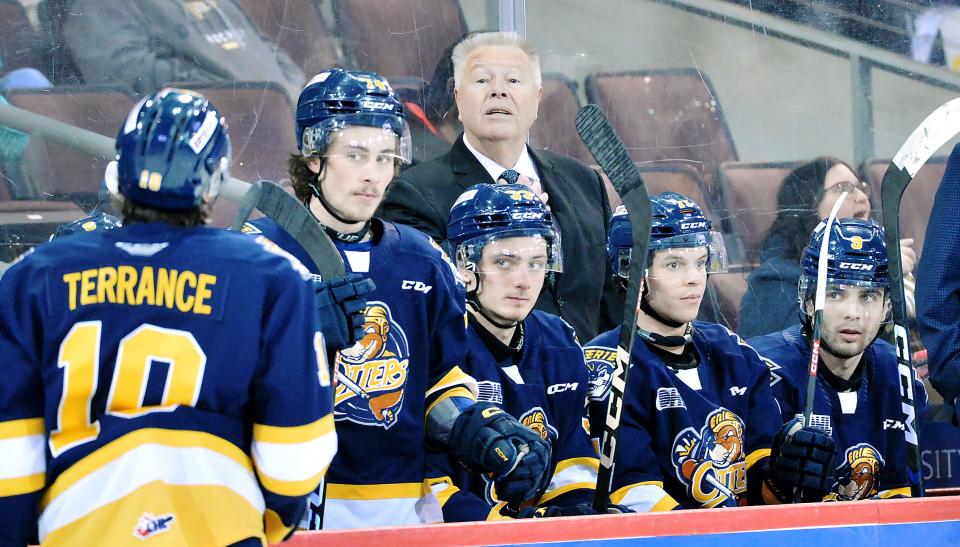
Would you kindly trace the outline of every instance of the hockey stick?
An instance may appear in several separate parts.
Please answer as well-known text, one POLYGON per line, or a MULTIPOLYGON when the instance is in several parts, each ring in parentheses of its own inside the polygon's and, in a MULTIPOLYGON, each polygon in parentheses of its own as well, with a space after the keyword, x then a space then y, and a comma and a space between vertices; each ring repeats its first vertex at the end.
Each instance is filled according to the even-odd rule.
MULTIPOLYGON (((839 210, 847 196, 849 192, 844 191, 832 207, 826 222, 818 260, 814 307, 812 338, 812 349, 808 367, 808 375, 802 425, 804 428, 810 424, 815 400, 815 389, 821 341, 821 332, 825 302, 829 254, 829 246, 831 230, 839 210)), ((802 492, 800 488, 796 488, 794 492, 794 502, 799 503, 802 498, 802 492)))
POLYGON ((234 220, 229 229, 236 232, 240 231, 254 209, 262 194, 262 185, 258 182, 250 185, 249 189, 245 192, 239 200, 239 208, 234 220))
POLYGON ((909 345, 900 243, 899 214, 901 200, 906 187, 919 170, 934 153, 960 132, 960 97, 945 103, 928 116, 911 134, 895 155, 888 167, 881 184, 881 206, 888 260, 888 271, 891 287, 891 301, 893 316, 893 343, 896 348, 900 381, 901 405, 904 416, 904 433, 906 442, 910 445, 907 452, 907 468, 913 497, 922 496, 922 482, 920 450, 916 425, 916 411, 913 381, 915 377, 909 345))
POLYGON ((629 156, 622 142, 598 106, 589 103, 579 111, 576 118, 577 131, 584 143, 608 177, 621 198, 628 212, 631 223, 633 240, 624 312, 618 343, 616 368, 612 376, 610 394, 600 445, 600 464, 593 505, 598 512, 605 513, 610 500, 618 435, 622 417, 623 401, 636 329, 637 318, 636 314, 640 296, 640 286, 645 274, 651 227, 650 199, 642 177, 636 165, 629 156))
POLYGON ((344 275, 345 269, 342 259, 334 244, 320 226, 317 220, 302 203, 275 183, 264 180, 259 182, 261 192, 256 204, 256 208, 272 219, 301 245, 317 267, 321 279, 327 280, 344 275))

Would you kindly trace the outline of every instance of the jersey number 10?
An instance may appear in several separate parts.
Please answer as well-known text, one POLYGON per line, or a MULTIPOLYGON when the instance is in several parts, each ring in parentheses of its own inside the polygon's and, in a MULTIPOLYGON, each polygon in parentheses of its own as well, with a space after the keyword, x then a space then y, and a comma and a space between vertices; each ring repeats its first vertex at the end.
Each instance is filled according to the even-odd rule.
MULTIPOLYGON (((125 417, 134 417, 157 411, 169 411, 180 405, 194 406, 200 393, 206 360, 206 356, 190 332, 163 328, 144 323, 123 338, 119 345, 113 377, 110 383, 106 407, 107 414, 125 417), (168 363, 161 405, 143 406, 150 366, 155 361, 168 363)), ((49 446, 54 457, 71 448, 96 439, 100 431, 100 423, 91 418, 91 403, 98 386, 100 341, 102 328, 101 320, 76 323, 61 342, 58 355, 58 367, 64 370, 63 391, 58 405, 57 428, 50 433, 49 446)))

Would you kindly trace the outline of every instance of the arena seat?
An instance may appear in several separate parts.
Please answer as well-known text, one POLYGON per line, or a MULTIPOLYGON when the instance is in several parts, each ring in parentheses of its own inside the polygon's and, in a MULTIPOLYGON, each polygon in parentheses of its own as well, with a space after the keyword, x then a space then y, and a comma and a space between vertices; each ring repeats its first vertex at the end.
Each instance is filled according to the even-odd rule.
MULTIPOLYGON (((287 161, 290 154, 296 152, 294 108, 283 89, 274 83, 246 82, 211 86, 188 85, 188 89, 193 89, 204 95, 219 108, 226 119, 232 146, 232 161, 230 173, 233 177, 250 182, 268 180, 280 183, 287 178, 287 161)), ((212 217, 213 224, 220 226, 229 226, 238 208, 237 204, 225 199, 217 200, 212 217)))
POLYGON ((38 15, 41 25, 41 36, 46 42, 43 54, 43 66, 39 67, 55 85, 78 85, 83 83, 83 79, 63 36, 63 26, 70 13, 70 5, 73 0, 41 0, 37 7, 38 15))
POLYGON ((339 41, 333 35, 320 13, 319 3, 315 0, 239 0, 240 5, 265 37, 287 53, 291 58, 304 72, 308 78, 324 69, 340 65, 342 61, 338 48, 339 41))
POLYGON ((4 73, 20 68, 29 67, 40 69, 42 68, 38 55, 39 51, 40 38, 34 31, 21 4, 15 0, 0 0, 0 64, 3 68, 4 73))
POLYGON ((545 74, 542 81, 543 93, 539 107, 538 117, 529 134, 530 145, 535 149, 541 149, 571 156, 589 165, 595 161, 584 145, 576 131, 575 123, 576 115, 580 107, 580 101, 577 94, 577 84, 562 74, 545 74))
POLYGON ((446 48, 467 33, 467 26, 458 2, 454 0, 334 0, 332 4, 337 30, 343 41, 344 54, 354 59, 351 68, 378 72, 389 80, 399 77, 414 77, 430 82, 436 66, 446 48))
MULTIPOLYGON (((73 201, 85 208, 91 208, 95 203, 108 159, 95 157, 44 139, 32 138, 22 157, 22 170, 26 176, 15 187, 13 197, 17 199, 63 199, 73 201)), ((15 90, 5 95, 9 102, 14 106, 113 138, 135 102, 128 89, 78 86, 65 86, 41 90, 15 90)))
MULTIPOLYGON (((913 178, 905 191, 901 201, 900 218, 901 238, 914 238, 914 248, 919 256, 923 247, 928 219, 933 206, 935 197, 946 168, 947 157, 930 158, 913 178)), ((862 169, 864 178, 873 187, 873 207, 880 208, 880 184, 890 162, 888 159, 870 159, 865 162, 862 169)), ((880 219, 879 209, 876 218, 880 219)))
MULTIPOLYGON (((706 201, 706 190, 697 170, 686 162, 659 162, 652 165, 638 165, 648 191, 651 196, 667 191, 678 192, 692 199, 701 206, 707 216, 714 220, 711 206, 706 201)), ((598 166, 592 165, 594 169, 600 171, 613 210, 621 203, 620 197, 607 177, 598 166)))
POLYGON ((719 203, 716 180, 716 171, 721 163, 738 159, 732 136, 713 87, 706 75, 694 68, 679 68, 591 74, 587 77, 585 88, 588 101, 597 104, 606 114, 635 161, 645 165, 665 160, 689 160, 693 162, 707 190, 706 197, 711 199, 710 207, 716 209, 719 203))
POLYGON ((777 195, 784 179, 789 172, 802 162, 723 162, 719 169, 719 186, 723 199, 723 209, 733 233, 741 246, 744 260, 748 263, 755 264, 759 263, 759 253, 761 245, 776 217, 777 209, 777 195))

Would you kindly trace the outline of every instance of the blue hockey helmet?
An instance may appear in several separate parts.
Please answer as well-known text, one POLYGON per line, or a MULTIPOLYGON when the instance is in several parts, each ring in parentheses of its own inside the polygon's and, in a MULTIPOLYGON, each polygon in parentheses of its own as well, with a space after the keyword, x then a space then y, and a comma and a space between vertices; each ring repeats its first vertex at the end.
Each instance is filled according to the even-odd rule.
MULTIPOLYGON (((725 271, 727 266, 726 252, 722 234, 712 230, 712 222, 703 213, 697 204, 682 194, 671 192, 665 192, 651 198, 650 203, 652 219, 648 263, 652 261, 655 252, 662 249, 706 247, 708 251, 707 273, 716 273, 725 271)), ((628 278, 632 246, 632 228, 625 207, 619 206, 612 217, 608 231, 607 252, 614 274, 623 278, 628 278)))
POLYGON ((133 202, 160 209, 180 210, 192 208, 215 200, 230 162, 231 150, 225 121, 218 110, 203 96, 191 91, 166 88, 137 104, 129 114, 116 139, 117 161, 108 167, 106 178, 108 187, 133 202))
POLYGON ((81 232, 101 232, 122 226, 121 219, 113 215, 99 211, 97 211, 86 217, 60 225, 50 237, 51 240, 81 232))
POLYGON ((521 184, 478 184, 471 187, 461 194, 452 207, 448 224, 447 237, 454 249, 458 267, 479 273, 483 248, 491 241, 515 237, 535 237, 543 239, 546 244, 546 256, 542 266, 544 270, 562 272, 563 266, 560 235, 550 211, 529 187, 521 184))
MULTIPOLYGON (((829 235, 827 269, 826 277, 828 285, 842 285, 889 289, 888 264, 883 227, 872 220, 865 220, 853 218, 834 219, 829 235)), ((802 305, 812 294, 816 287, 819 259, 827 222, 823 220, 815 228, 801 258, 802 273, 798 293, 802 311, 806 308, 802 305)))
POLYGON ((387 80, 377 73, 333 69, 319 73, 309 81, 299 96, 296 109, 296 137, 301 154, 306 157, 321 155, 326 149, 336 132, 350 126, 362 126, 380 128, 393 132, 399 139, 398 154, 402 162, 410 163, 412 151, 409 127, 404 119, 404 106, 394 93, 387 80))

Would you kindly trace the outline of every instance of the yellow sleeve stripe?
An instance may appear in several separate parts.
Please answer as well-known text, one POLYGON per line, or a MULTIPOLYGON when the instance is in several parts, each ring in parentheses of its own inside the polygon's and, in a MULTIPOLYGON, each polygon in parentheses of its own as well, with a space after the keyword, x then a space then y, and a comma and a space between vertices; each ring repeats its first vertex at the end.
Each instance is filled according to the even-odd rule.
POLYGON ((538 500, 538 505, 542 505, 562 495, 574 490, 583 489, 593 491, 597 483, 593 482, 581 482, 579 483, 571 483, 547 492, 538 500))
POLYGON ((9 439, 41 434, 45 434, 44 418, 31 418, 8 421, 0 423, 0 440, 9 439))
POLYGON ((476 397, 466 388, 461 386, 460 387, 456 387, 446 392, 430 404, 427 408, 424 415, 426 416, 430 414, 434 407, 443 401, 455 397, 460 397, 467 398, 473 401, 476 401, 476 397))
POLYGON ((310 424, 289 427, 254 424, 253 431, 254 441, 281 444, 298 444, 308 442, 321 437, 334 430, 334 419, 331 413, 310 424))
POLYGON ((0 480, 0 497, 4 497, 20 495, 35 492, 42 490, 45 485, 45 473, 38 473, 28 476, 0 480))
POLYGON ((668 495, 666 495, 660 500, 651 508, 651 512, 663 512, 672 510, 680 504, 676 500, 668 495))
POLYGON ((760 460, 770 456, 771 450, 767 448, 755 450, 751 453, 745 458, 746 464, 747 469, 749 469, 760 460))
POLYGON ((285 537, 292 531, 295 525, 288 527, 283 523, 281 517, 273 510, 268 508, 265 512, 264 519, 264 524, 266 536, 268 543, 272 545, 282 542, 285 537))
POLYGON ((423 493, 423 483, 407 483, 360 485, 327 483, 327 498, 335 499, 356 500, 401 499, 420 499, 423 493))
POLYGON ((612 503, 619 504, 626 496, 631 489, 641 486, 650 485, 656 486, 663 489, 663 481, 645 481, 643 482, 637 483, 625 486, 617 490, 610 494, 610 500, 612 503))
POLYGON ((436 497, 442 508, 453 495, 460 491, 449 476, 445 476, 441 478, 435 478, 425 479, 423 495, 425 496, 431 493, 436 497), (443 484, 445 488, 435 488, 443 484))
POLYGON ((280 495, 292 497, 304 496, 315 490, 322 480, 328 467, 324 467, 320 472, 306 479, 295 481, 290 481, 278 480, 258 471, 258 477, 262 485, 269 491, 280 495))
POLYGON ((134 431, 102 447, 75 464, 62 473, 46 492, 42 502, 44 506, 71 487, 78 481, 103 466, 115 460, 127 452, 143 444, 156 444, 173 447, 198 447, 212 450, 232 459, 252 472, 253 467, 249 457, 239 448, 224 439, 208 433, 193 431, 147 428, 134 431))
POLYGON ((471 399, 476 400, 478 392, 476 380, 462 371, 460 367, 457 366, 450 369, 447 374, 426 392, 425 398, 429 398, 436 393, 449 389, 455 386, 462 385, 472 394, 471 399))
POLYGON ((506 502, 498 502, 491 510, 487 517, 486 521, 509 520, 514 520, 509 517, 502 514, 501 511, 507 504, 506 502))
POLYGON ((599 470, 599 459, 591 457, 580 457, 578 458, 572 458, 564 460, 558 463, 554 472, 554 476, 566 469, 575 466, 584 466, 589 467, 597 471, 599 470))
POLYGON ((910 487, 903 487, 882 491, 877 494, 882 499, 884 499, 896 496, 905 496, 910 497, 912 496, 910 487))

